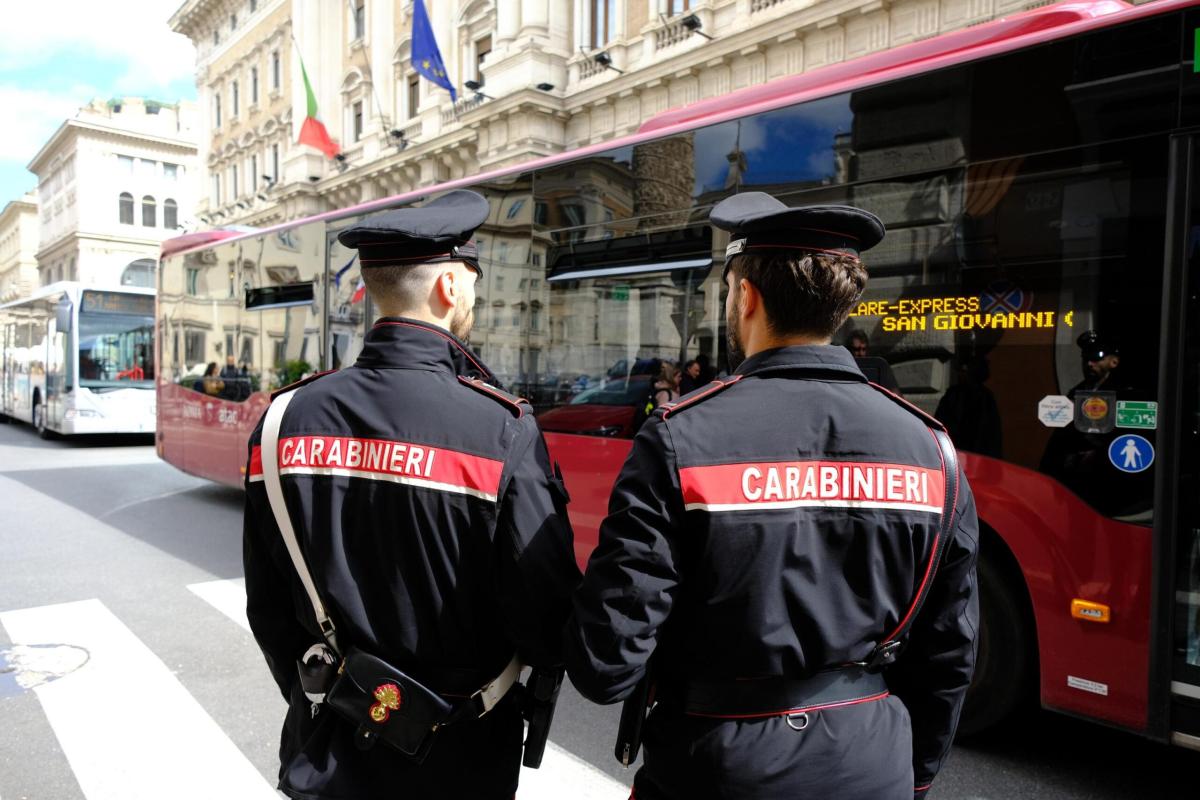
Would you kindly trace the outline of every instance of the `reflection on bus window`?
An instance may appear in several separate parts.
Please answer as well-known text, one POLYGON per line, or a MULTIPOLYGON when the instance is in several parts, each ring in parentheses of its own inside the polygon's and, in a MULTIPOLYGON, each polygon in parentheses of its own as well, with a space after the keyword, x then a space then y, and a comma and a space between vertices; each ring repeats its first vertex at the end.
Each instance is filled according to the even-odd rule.
POLYGON ((154 325, 152 316, 145 316, 81 311, 79 315, 79 365, 80 385, 89 388, 116 388, 129 385, 150 386, 153 380, 153 345, 154 325))

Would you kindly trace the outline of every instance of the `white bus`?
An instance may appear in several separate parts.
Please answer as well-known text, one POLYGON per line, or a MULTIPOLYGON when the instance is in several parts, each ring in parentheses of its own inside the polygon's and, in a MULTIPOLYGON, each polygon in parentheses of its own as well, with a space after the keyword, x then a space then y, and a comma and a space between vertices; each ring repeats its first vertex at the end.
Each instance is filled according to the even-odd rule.
POLYGON ((0 305, 0 416, 31 423, 43 437, 53 434, 152 433, 155 425, 154 358, 153 354, 155 295, 153 288, 87 288, 76 282, 59 282, 38 289, 31 297, 0 305))

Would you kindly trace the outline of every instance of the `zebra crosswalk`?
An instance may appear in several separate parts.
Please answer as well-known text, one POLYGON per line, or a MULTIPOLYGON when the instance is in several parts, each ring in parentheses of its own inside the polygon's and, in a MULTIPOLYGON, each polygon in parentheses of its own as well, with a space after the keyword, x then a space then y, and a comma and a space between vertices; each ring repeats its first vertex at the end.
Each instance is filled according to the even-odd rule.
MULTIPOLYGON (((82 601, 0 612, 0 623, 14 650, 25 654, 15 661, 15 685, 33 691, 85 800, 134 800, 235 798, 278 800, 273 777, 262 774, 160 657, 97 598, 82 601)), ((551 742, 540 770, 523 770, 518 800, 534 800, 569 795, 584 800, 624 800, 630 793, 624 785, 551 742)), ((192 583, 186 588, 245 631, 250 630, 245 617, 245 585, 240 579, 192 583)), ((21 787, 7 786, 0 775, 0 795, 39 797, 21 787)))

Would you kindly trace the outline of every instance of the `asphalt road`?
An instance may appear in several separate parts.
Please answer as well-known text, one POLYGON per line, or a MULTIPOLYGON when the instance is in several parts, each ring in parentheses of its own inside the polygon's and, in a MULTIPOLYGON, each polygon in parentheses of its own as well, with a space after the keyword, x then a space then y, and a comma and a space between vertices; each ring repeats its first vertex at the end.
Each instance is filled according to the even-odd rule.
MULTIPOLYGON (((162 797, 272 797, 282 702, 241 617, 241 492, 195 479, 157 461, 147 439, 103 439, 43 442, 25 425, 0 426, 0 799, 96 800, 162 797)), ((957 745, 930 795, 935 800, 1166 798, 1200 797, 1200 754, 1169 748, 1126 733, 1045 712, 1033 711, 986 737, 957 745)), ((567 686, 561 699, 545 770, 523 776, 521 797, 625 798, 632 773, 622 770, 610 756, 619 709, 591 706, 567 686)))

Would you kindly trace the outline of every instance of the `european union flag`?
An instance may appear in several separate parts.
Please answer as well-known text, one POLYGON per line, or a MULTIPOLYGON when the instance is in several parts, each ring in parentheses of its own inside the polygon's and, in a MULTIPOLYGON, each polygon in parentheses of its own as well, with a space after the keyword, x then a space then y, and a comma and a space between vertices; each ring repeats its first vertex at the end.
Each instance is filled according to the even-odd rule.
POLYGON ((453 102, 456 102, 456 91, 449 79, 424 5, 423 0, 414 0, 412 21, 411 54, 412 65, 419 74, 449 92, 453 102))

